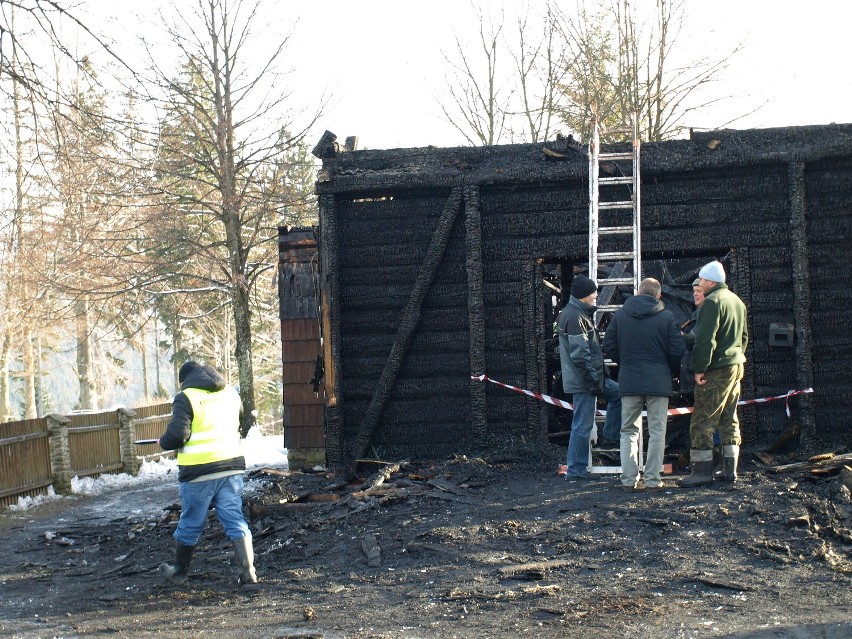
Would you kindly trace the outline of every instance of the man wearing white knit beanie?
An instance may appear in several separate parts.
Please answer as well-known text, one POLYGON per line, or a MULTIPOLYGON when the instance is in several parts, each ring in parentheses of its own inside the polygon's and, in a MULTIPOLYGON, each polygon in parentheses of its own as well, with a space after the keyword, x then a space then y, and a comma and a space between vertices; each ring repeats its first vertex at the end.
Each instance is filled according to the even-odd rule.
POLYGON ((698 286, 704 293, 705 299, 699 311, 695 327, 695 341, 690 368, 695 372, 695 405, 690 427, 691 451, 691 475, 681 480, 680 485, 688 487, 713 483, 712 459, 713 451, 713 434, 718 431, 723 449, 723 469, 720 479, 733 482, 737 480, 737 467, 741 437, 736 410, 740 395, 740 383, 743 377, 748 334, 746 308, 742 300, 727 287, 724 268, 720 262, 714 260, 700 268, 698 286))

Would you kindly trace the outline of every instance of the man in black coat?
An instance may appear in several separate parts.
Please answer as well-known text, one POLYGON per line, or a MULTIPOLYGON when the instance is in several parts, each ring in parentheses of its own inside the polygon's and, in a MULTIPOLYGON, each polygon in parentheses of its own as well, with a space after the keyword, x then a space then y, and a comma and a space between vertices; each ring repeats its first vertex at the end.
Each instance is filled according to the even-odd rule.
POLYGON ((644 471, 644 487, 654 490, 662 488, 661 473, 664 454, 668 404, 673 391, 672 376, 678 372, 685 346, 677 322, 661 300, 661 285, 656 279, 647 278, 640 283, 637 295, 628 299, 622 308, 615 313, 607 329, 603 344, 604 353, 619 364, 619 391, 622 403, 620 453, 622 470, 621 483, 627 492, 642 490, 639 481, 638 453, 639 439, 642 434, 642 408, 647 407, 649 439, 644 471))

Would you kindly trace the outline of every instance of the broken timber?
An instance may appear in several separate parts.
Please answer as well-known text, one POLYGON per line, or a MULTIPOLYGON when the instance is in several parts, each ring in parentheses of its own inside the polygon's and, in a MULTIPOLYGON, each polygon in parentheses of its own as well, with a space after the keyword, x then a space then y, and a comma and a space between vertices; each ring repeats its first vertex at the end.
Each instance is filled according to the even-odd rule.
POLYGON ((852 458, 852 453, 848 454, 838 455, 820 459, 821 455, 816 458, 812 458, 806 461, 774 466, 768 466, 767 471, 771 473, 779 473, 799 471, 814 471, 832 469, 839 469, 847 464, 852 458))

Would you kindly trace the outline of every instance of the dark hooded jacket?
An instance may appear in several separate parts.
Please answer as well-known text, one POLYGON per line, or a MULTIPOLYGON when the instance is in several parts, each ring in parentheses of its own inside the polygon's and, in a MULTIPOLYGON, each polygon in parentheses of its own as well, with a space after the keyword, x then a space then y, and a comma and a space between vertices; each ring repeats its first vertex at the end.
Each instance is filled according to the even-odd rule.
MULTIPOLYGON (((172 417, 159 441, 160 446, 165 450, 176 450, 182 448, 192 435, 191 427, 194 417, 192 406, 188 397, 182 391, 188 388, 195 388, 212 391, 223 391, 226 387, 225 379, 213 368, 203 364, 190 372, 181 385, 181 391, 175 396, 172 406, 172 417)), ((186 466, 180 466, 178 479, 182 482, 217 473, 245 470, 245 459, 237 449, 233 458, 211 463, 186 466)), ((235 415, 234 430, 239 429, 239 415, 235 415)))
POLYGON ((638 395, 671 396, 673 391, 672 376, 678 374, 685 346, 679 327, 672 313, 666 310, 663 302, 649 295, 637 295, 627 299, 623 307, 615 313, 606 331, 603 346, 604 353, 619 365, 618 378, 620 396, 638 395))
POLYGON ((563 387, 565 393, 580 393, 599 394, 603 392, 605 381, 605 371, 604 360, 598 335, 594 322, 595 307, 579 300, 572 295, 568 302, 559 314, 557 323, 563 387))

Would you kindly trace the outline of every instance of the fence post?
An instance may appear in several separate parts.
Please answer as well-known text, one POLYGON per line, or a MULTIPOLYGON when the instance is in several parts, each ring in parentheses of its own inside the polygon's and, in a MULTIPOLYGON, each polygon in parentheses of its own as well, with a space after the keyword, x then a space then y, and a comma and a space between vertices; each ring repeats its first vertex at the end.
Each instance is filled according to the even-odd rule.
POLYGON ((70 450, 68 436, 68 427, 71 419, 63 415, 55 414, 49 414, 46 418, 48 427, 52 477, 54 490, 59 494, 66 495, 72 493, 71 484, 72 474, 70 450))
POLYGON ((124 472, 128 473, 134 476, 138 475, 140 465, 140 461, 136 454, 136 447, 134 443, 136 439, 135 424, 133 419, 136 415, 136 412, 129 408, 121 407, 117 409, 119 424, 119 430, 121 458, 124 465, 124 472))

